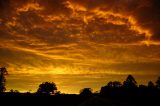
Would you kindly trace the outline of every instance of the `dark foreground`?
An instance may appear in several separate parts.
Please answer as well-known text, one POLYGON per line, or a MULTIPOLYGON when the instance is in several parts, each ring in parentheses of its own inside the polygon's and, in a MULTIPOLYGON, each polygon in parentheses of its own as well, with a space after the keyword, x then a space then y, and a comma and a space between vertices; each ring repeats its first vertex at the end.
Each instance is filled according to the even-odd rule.
POLYGON ((16 93, 18 94, 6 93, 2 93, 4 94, 0 94, 0 106, 37 106, 41 105, 46 106, 160 106, 160 96, 156 95, 149 95, 129 96, 114 96, 108 97, 110 96, 105 96, 97 94, 89 95, 69 95, 65 94, 55 95, 51 95, 33 94, 24 94, 16 93))

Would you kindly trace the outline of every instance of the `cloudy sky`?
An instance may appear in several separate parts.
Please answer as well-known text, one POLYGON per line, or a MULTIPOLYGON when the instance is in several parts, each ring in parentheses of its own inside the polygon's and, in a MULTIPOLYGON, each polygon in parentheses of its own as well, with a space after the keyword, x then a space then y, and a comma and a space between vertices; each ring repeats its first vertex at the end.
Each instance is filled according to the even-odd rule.
POLYGON ((111 80, 118 80, 123 81, 128 74, 134 75, 139 83, 146 83, 150 80, 155 80, 160 74, 160 0, 0 0, 0 67, 6 67, 9 73, 7 77, 7 90, 14 89, 22 91, 28 91, 30 90, 35 91, 40 83, 46 81, 54 81, 61 92, 72 93, 77 93, 82 88, 87 87, 91 87, 95 90, 97 90, 111 80))

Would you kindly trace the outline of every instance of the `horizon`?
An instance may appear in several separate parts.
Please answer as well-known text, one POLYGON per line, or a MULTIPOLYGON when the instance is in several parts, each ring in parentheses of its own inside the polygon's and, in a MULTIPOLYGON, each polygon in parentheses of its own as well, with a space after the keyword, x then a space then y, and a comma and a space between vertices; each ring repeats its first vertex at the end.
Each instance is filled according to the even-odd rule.
MULTIPOLYGON (((9 77, 7 76, 6 75, 7 80, 6 85, 6 92, 9 92, 12 88, 13 90, 17 90, 21 93, 31 92, 32 93, 37 92, 38 86, 42 83, 47 81, 50 82, 54 82, 56 85, 58 89, 61 93, 70 94, 79 94, 81 89, 86 88, 90 88, 94 91, 92 92, 100 91, 101 87, 106 86, 108 82, 113 81, 120 81, 123 85, 123 83, 126 79, 128 75, 114 75, 110 76, 106 75, 99 75, 99 76, 91 74, 89 75, 88 74, 84 75, 85 74, 78 75, 74 74, 76 75, 71 74, 66 76, 66 74, 56 75, 44 75, 40 74, 32 75, 33 78, 35 78, 35 76, 39 76, 38 81, 36 80, 31 79, 25 83, 25 86, 23 86, 23 81, 24 83, 26 79, 27 81, 27 78, 31 78, 31 76, 29 77, 29 75, 23 75, 23 78, 25 79, 19 78, 21 80, 16 81, 17 85, 11 84, 10 84, 11 82, 9 81, 13 81, 14 83, 14 79, 11 79, 14 78, 16 78, 13 76, 17 76, 17 74, 13 75, 12 74, 12 78, 7 78, 9 77), (93 77, 97 77, 95 82, 93 77), (45 76, 49 76, 49 78, 45 78, 45 76), (76 78, 76 79, 74 82, 73 79, 76 78), (92 77, 89 78, 89 76, 92 76, 92 77), (43 80, 39 79, 42 78, 43 80)), ((152 81, 155 85, 155 83, 159 76, 151 76, 152 80, 150 79, 142 78, 142 75, 134 76, 133 74, 133 76, 137 82, 138 85, 140 85, 142 84, 147 86, 149 81, 152 81)))
POLYGON ((147 84, 148 79, 154 82, 160 74, 160 20, 160 1, 158 0, 44 0, 0 0, 0 67, 6 67, 9 74, 7 77, 7 90, 12 89, 23 91, 36 90, 39 84, 46 81, 55 82, 61 91, 67 93, 78 93, 80 89, 88 86, 95 91, 99 89, 109 81, 116 80, 123 82, 128 74, 133 75, 139 84, 147 84))

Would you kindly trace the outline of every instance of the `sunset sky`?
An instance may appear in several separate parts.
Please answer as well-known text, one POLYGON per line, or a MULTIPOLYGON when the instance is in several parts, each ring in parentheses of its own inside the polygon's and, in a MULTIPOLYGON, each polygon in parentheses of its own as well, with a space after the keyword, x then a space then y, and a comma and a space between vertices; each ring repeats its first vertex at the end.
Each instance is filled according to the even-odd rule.
POLYGON ((160 0, 0 0, 0 67, 6 67, 9 74, 6 78, 7 80, 7 90, 14 89, 23 92, 31 90, 33 92, 37 90, 39 84, 46 81, 55 82, 59 90, 66 93, 78 93, 81 88, 90 87, 95 91, 100 89, 100 87, 106 85, 108 81, 113 81, 115 80, 124 81, 128 74, 134 75, 138 83, 146 84, 147 82, 151 80, 155 81, 160 74, 160 0))

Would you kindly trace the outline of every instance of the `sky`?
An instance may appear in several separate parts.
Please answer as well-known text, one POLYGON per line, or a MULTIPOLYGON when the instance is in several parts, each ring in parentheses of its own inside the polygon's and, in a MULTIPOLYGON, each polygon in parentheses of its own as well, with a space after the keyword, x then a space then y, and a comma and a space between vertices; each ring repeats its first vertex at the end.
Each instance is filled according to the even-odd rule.
POLYGON ((6 86, 7 90, 14 89, 23 92, 30 91, 34 92, 38 89, 38 85, 46 81, 55 82, 60 91, 66 93, 78 93, 83 87, 91 87, 94 91, 99 90, 102 86, 106 85, 108 81, 112 81, 116 80, 120 81, 124 81, 128 74, 134 75, 138 83, 145 84, 151 80, 155 81, 160 74, 160 0, 0 0, 0 67, 6 67, 8 71, 9 75, 6 76, 7 81, 6 86))

